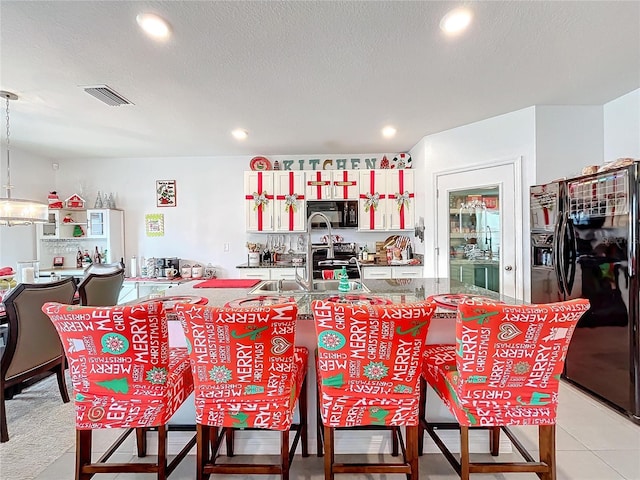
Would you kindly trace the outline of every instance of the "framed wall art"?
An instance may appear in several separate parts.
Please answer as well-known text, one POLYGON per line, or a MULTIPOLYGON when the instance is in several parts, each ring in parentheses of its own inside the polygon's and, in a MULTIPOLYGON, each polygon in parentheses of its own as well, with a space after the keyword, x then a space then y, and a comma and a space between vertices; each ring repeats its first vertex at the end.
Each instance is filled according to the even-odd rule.
POLYGON ((156 183, 156 191, 157 207, 174 207, 177 205, 176 192, 176 180, 157 180, 156 183))
POLYGON ((164 236, 164 214, 145 214, 145 225, 146 235, 149 237, 159 237, 164 236))

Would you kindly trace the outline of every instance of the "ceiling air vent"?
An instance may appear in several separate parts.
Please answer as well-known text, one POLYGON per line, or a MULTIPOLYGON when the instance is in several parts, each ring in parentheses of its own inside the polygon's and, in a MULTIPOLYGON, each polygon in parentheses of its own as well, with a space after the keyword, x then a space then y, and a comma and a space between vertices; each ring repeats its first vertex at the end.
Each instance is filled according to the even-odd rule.
POLYGON ((132 105, 134 104, 128 100, 121 95, 114 91, 113 89, 106 85, 97 85, 95 86, 90 86, 82 87, 84 91, 101 101, 111 106, 132 105))

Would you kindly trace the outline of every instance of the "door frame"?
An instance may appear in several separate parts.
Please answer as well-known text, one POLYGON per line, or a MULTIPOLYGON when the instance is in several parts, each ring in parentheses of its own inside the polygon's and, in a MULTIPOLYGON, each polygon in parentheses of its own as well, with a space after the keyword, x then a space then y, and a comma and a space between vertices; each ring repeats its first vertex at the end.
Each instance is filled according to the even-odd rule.
MULTIPOLYGON (((513 166, 514 198, 515 256, 514 261, 515 297, 519 300, 524 300, 524 276, 526 268, 524 268, 524 217, 523 202, 522 156, 504 158, 435 172, 432 173, 433 202, 433 213, 435 220, 435 230, 433 256, 432 261, 435 266, 436 276, 440 278, 439 251, 442 247, 439 243, 439 239, 442 228, 448 229, 448 216, 445 224, 438 214, 438 180, 443 176, 460 173, 467 173, 492 167, 507 166, 513 166)), ((502 261, 499 268, 503 268, 502 261)))

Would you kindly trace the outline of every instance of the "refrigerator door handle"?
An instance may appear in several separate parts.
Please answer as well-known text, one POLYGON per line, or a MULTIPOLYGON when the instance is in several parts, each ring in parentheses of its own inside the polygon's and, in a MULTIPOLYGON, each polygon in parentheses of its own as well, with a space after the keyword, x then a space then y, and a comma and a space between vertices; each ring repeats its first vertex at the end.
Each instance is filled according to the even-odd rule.
POLYGON ((565 237, 567 240, 568 245, 565 246, 566 250, 565 255, 564 255, 567 262, 566 266, 565 282, 567 295, 571 295, 573 287, 577 265, 577 252, 576 237, 572 220, 567 217, 565 224, 565 237))
POLYGON ((554 269, 559 290, 562 296, 565 294, 565 290, 563 281, 562 268, 561 253, 563 249, 562 233, 563 215, 559 213, 554 230, 553 249, 553 259, 554 269))

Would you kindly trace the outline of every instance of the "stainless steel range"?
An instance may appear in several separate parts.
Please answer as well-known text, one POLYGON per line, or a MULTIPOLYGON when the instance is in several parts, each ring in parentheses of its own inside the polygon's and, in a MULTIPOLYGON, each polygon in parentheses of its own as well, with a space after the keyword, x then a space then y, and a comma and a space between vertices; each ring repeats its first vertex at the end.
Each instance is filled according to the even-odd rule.
POLYGON ((357 263, 357 248, 355 243, 334 243, 334 259, 327 261, 327 249, 323 249, 321 244, 314 244, 313 261, 313 279, 323 279, 322 270, 341 270, 344 265, 350 279, 360 279, 360 272, 357 263), (319 251, 314 249, 319 247, 319 251))

